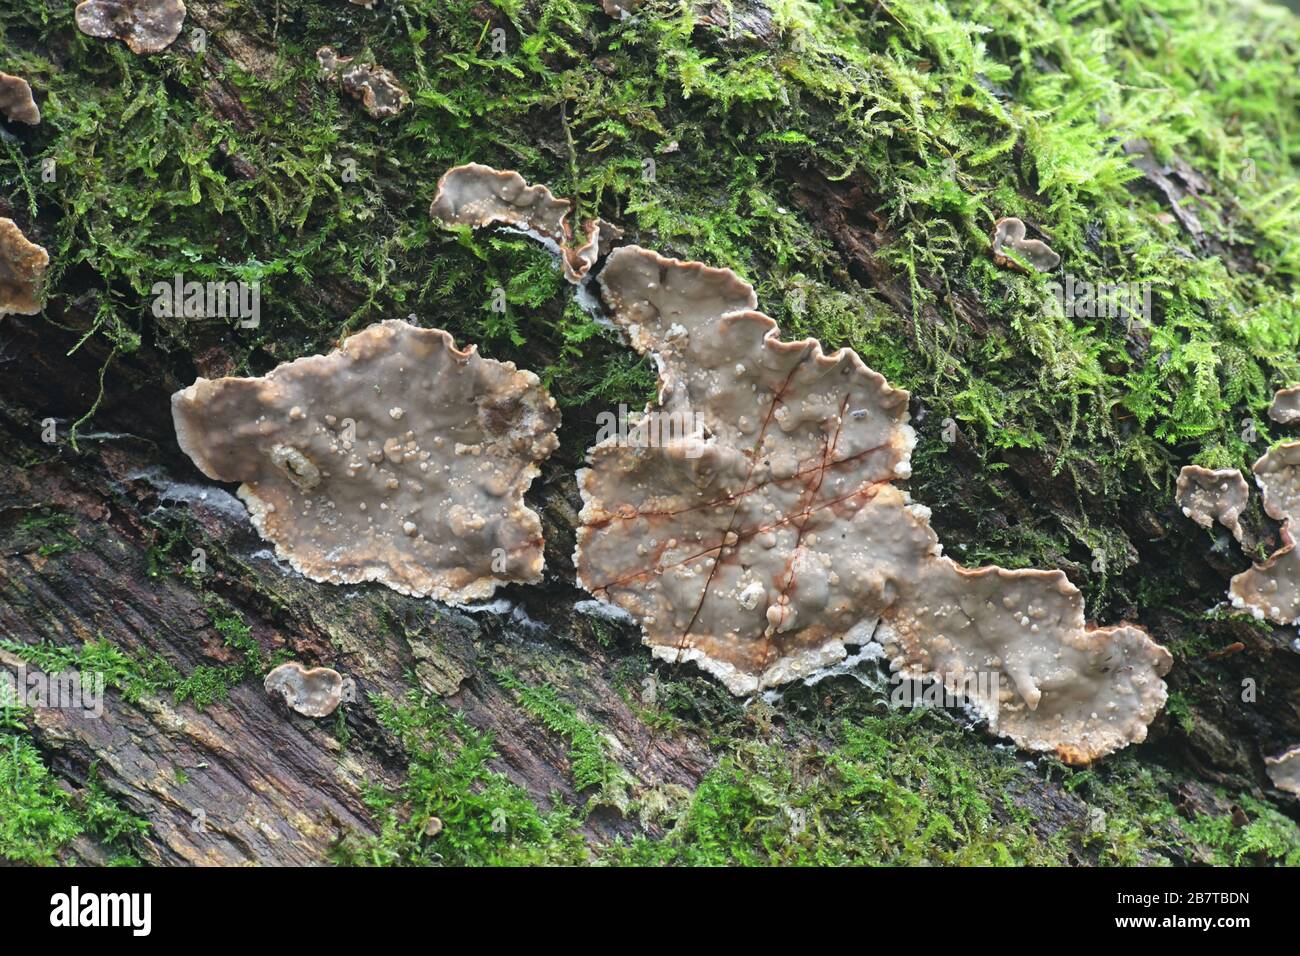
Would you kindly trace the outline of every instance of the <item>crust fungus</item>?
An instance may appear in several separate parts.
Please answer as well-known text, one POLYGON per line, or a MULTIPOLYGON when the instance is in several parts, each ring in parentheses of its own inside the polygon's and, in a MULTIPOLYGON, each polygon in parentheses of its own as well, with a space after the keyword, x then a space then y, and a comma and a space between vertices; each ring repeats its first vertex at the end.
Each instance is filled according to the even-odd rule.
POLYGON ((1277 391, 1269 410, 1269 415, 1274 421, 1284 424, 1292 424, 1300 420, 1300 384, 1277 391))
POLYGON ((628 19, 640 5, 643 0, 601 0, 602 8, 606 14, 617 19, 628 19))
POLYGON ((30 125, 38 125, 41 121, 40 111, 34 99, 30 85, 25 79, 0 71, 0 111, 11 121, 24 123, 30 125))
POLYGON ((0 319, 9 314, 36 315, 42 310, 40 289, 49 261, 48 252, 41 246, 30 242, 12 219, 0 218, 0 319))
POLYGON ((200 379, 171 397, 178 443, 208 478, 236 482, 256 528, 295 569, 314 580, 344 584, 377 581, 402 593, 462 604, 489 597, 500 583, 540 581, 544 566, 540 517, 522 499, 543 460, 557 447, 558 410, 533 373, 479 356, 474 346, 459 351, 448 333, 389 320, 347 338, 336 351, 283 364, 261 378, 200 379))
POLYGON ((1277 789, 1300 797, 1300 744, 1296 744, 1282 754, 1276 757, 1265 757, 1266 772, 1277 789))
POLYGON ((76 6, 75 17, 78 28, 84 33, 97 38, 123 40, 134 54, 152 54, 164 50, 179 36, 186 14, 186 8, 182 0, 84 0, 76 6))
POLYGON ((338 672, 328 667, 308 668, 297 662, 288 662, 278 666, 268 673, 264 682, 265 691, 272 695, 279 693, 291 709, 304 716, 319 718, 328 716, 336 710, 342 700, 343 680, 338 672))
POLYGON ((667 258, 633 245, 611 253, 598 278, 607 312, 638 351, 655 356, 660 375, 660 399, 646 415, 683 423, 666 441, 632 441, 613 436, 592 447, 578 481, 584 502, 575 561, 581 586, 636 617, 656 657, 694 661, 737 694, 748 694, 810 675, 847 657, 847 646, 877 641, 902 675, 961 687, 983 674, 993 676, 994 700, 973 703, 995 730, 1029 749, 1051 751, 1079 765, 1146 737, 1146 727, 1165 702, 1170 655, 1136 626, 1088 627, 1080 593, 1060 571, 967 569, 944 557, 926 510, 892 482, 909 476, 914 434, 908 423, 908 393, 892 387, 848 348, 825 354, 818 340, 781 341, 775 321, 757 311, 754 289, 730 271, 667 258))
POLYGON ((1060 256, 1045 243, 1039 240, 1026 238, 1026 227, 1022 220, 1012 217, 1004 217, 995 222, 991 240, 991 249, 994 260, 1000 266, 1027 272, 1019 259, 1040 271, 1050 271, 1060 263, 1060 256))
POLYGON ((339 83, 343 90, 361 102, 368 114, 378 119, 397 115, 410 101, 408 94, 391 71, 375 64, 356 63, 353 57, 340 57, 333 48, 327 46, 317 50, 317 58, 321 68, 326 75, 339 83))
POLYGON ((1256 482, 1261 490, 1264 510, 1271 517, 1281 522, 1282 547, 1265 561, 1232 578, 1228 591, 1234 606, 1250 610, 1257 619, 1267 619, 1279 624, 1300 624, 1300 555, 1296 550, 1293 523, 1300 515, 1300 442, 1288 442, 1271 449, 1252 466, 1256 482))
POLYGON ((572 203, 555 197, 546 186, 530 186, 518 172, 500 171, 481 164, 471 163, 448 170, 441 178, 430 210, 432 217, 450 225, 468 225, 476 229, 492 224, 501 224, 529 235, 545 244, 560 256, 566 278, 575 285, 585 277, 605 249, 622 235, 621 230, 600 219, 590 220, 581 227, 582 241, 577 246, 568 218, 572 203))
POLYGON ((1249 502, 1249 486, 1238 470, 1234 468, 1212 470, 1193 465, 1182 467, 1177 480, 1176 501, 1185 515, 1204 528, 1211 529, 1216 521, 1231 531, 1235 539, 1241 542, 1243 533, 1239 518, 1249 502))

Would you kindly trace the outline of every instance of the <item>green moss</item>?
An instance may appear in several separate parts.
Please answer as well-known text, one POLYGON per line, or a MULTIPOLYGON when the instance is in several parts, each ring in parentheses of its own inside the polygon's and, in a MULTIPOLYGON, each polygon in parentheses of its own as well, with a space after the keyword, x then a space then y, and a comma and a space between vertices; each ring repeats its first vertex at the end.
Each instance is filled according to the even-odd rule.
POLYGON ((80 550, 81 542, 68 530, 76 523, 72 516, 47 509, 42 509, 23 518, 17 525, 14 546, 24 551, 33 550, 43 559, 80 550))
POLYGON ((136 862, 131 847, 131 840, 146 835, 149 823, 124 811, 104 789, 94 766, 90 770, 84 789, 75 795, 60 786, 12 708, 0 708, 0 860, 13 864, 50 865, 63 858, 61 854, 72 840, 86 833, 110 851, 110 865, 128 865, 136 862))
POLYGON ((528 685, 507 670, 499 670, 493 674, 500 685, 512 692, 522 708, 552 732, 562 735, 569 744, 570 773, 576 790, 596 789, 587 807, 603 804, 614 807, 625 813, 631 808, 629 789, 633 782, 630 776, 608 753, 608 745, 598 728, 582 718, 572 704, 562 699, 554 688, 548 685, 528 685))
POLYGON ((103 639, 91 640, 79 647, 64 646, 46 642, 31 644, 0 638, 0 648, 13 654, 46 673, 73 671, 104 676, 104 687, 118 690, 127 701, 134 703, 144 696, 156 694, 173 686, 177 673, 163 659, 131 655, 103 639))
POLYGON ((129 703, 138 702, 143 696, 171 692, 174 704, 189 703, 199 710, 226 698, 233 687, 248 678, 260 676, 287 658, 287 652, 279 651, 267 658, 241 616, 227 609, 218 599, 209 598, 209 610, 214 628, 222 635, 224 644, 236 653, 236 661, 218 665, 199 665, 186 674, 160 655, 145 652, 129 653, 102 639, 88 641, 79 648, 49 643, 30 644, 0 638, 0 648, 17 655, 34 666, 51 673, 71 670, 103 675, 105 686, 118 690, 129 703))
POLYGON ((792 746, 778 740, 737 742, 705 778, 664 840, 639 839, 629 846, 611 849, 610 859, 641 864, 731 865, 994 864, 1060 862, 1060 855, 1035 835, 1030 817, 1015 802, 1016 783, 1024 784, 1023 769, 1008 754, 952 746, 956 727, 932 714, 922 711, 842 722, 833 732, 834 747, 792 746))
POLYGON ((0 858, 19 864, 53 864, 57 850, 82 832, 66 794, 57 785, 55 779, 46 768, 37 750, 26 736, 0 732, 0 810, 0 858))
POLYGON ((382 831, 374 838, 348 837, 336 847, 335 860, 348 865, 486 865, 573 864, 585 861, 588 854, 573 809, 556 797, 550 810, 540 809, 525 791, 488 766, 495 756, 490 738, 434 700, 413 692, 403 703, 372 695, 381 725, 399 740, 409 760, 404 781, 396 788, 369 787, 365 798, 382 831), (436 816, 442 828, 431 836, 430 821, 436 816))
POLYGON ((1212 849, 1214 862, 1218 865, 1233 865, 1271 863, 1288 866, 1300 865, 1300 841, 1295 823, 1261 800, 1248 796, 1241 796, 1241 806, 1251 819, 1245 826, 1235 825, 1230 816, 1209 817, 1200 813, 1188 827, 1189 831, 1196 840, 1212 849))

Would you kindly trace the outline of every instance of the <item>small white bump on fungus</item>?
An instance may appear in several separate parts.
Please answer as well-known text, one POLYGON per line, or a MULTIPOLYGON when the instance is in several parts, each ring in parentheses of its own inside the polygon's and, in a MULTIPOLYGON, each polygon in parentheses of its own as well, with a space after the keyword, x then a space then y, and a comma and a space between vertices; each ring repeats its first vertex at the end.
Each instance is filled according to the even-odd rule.
POLYGON ((1026 227, 1021 219, 1013 217, 1004 217, 995 222, 991 238, 991 253, 997 265, 1023 272, 1027 271, 1018 259, 1023 261, 1040 271, 1050 271, 1060 264, 1060 256, 1045 243, 1039 240, 1026 238, 1026 227))
POLYGON ((41 288, 49 262, 48 252, 41 246, 30 242, 13 220, 0 217, 0 318, 10 314, 36 315, 42 310, 41 288))
POLYGON ((441 177, 430 211, 432 217, 448 225, 468 225, 475 229, 496 223, 524 232, 544 243, 561 258, 564 273, 569 282, 577 284, 586 276, 603 251, 622 235, 621 230, 599 219, 590 220, 581 227, 583 242, 575 246, 573 230, 568 219, 572 203, 555 197, 546 186, 530 186, 518 172, 501 171, 475 162, 450 169, 441 177))
POLYGON ((136 55, 157 53, 167 48, 180 34, 187 10, 182 0, 83 0, 75 9, 75 20, 81 32, 97 38, 122 40, 136 55))
POLYGON ((908 422, 908 398, 846 348, 827 355, 817 340, 781 341, 775 321, 757 311, 754 290, 733 273, 627 246, 612 252, 598 277, 607 313, 639 352, 654 356, 661 375, 656 412, 701 420, 703 439, 649 443, 608 438, 591 449, 578 481, 583 500, 575 563, 582 587, 640 620, 645 641, 659 658, 696 662, 737 694, 749 694, 812 674, 847 657, 847 646, 878 641, 896 672, 958 685, 984 671, 997 673, 998 705, 986 710, 992 729, 1028 749, 1053 752, 1079 765, 1145 738, 1148 725, 1164 704, 1171 655, 1133 624, 1096 629, 1085 624, 1082 596, 1060 571, 963 568, 941 555, 928 513, 891 482, 908 475, 915 436, 908 422))
POLYGON ((1300 797, 1300 743, 1290 748, 1282 754, 1275 757, 1265 757, 1266 772, 1277 789, 1300 797))
POLYGON ((34 99, 30 85, 25 79, 0 71, 0 111, 11 121, 24 123, 30 125, 38 125, 41 121, 40 110, 34 99))
POLYGON ((350 337, 334 352, 291 361, 258 378, 201 379, 171 397, 178 444, 209 479, 242 482, 238 490, 261 537, 273 542, 278 555, 312 580, 344 584, 377 581, 403 593, 461 604, 489 598, 500 583, 540 581, 544 567, 540 517, 522 501, 543 460, 557 447, 558 410, 534 373, 479 356, 476 349, 457 350, 449 334, 390 319, 350 337), (389 413, 397 406, 405 410, 399 419, 389 413))
POLYGON ((1175 500, 1185 515, 1203 528, 1211 529, 1216 521, 1230 530, 1236 540, 1241 542, 1243 533, 1239 518, 1249 502, 1249 486, 1237 468, 1211 469, 1188 464, 1181 469, 1177 480, 1175 500))
POLYGON ((409 95, 391 71, 379 65, 355 62, 353 57, 341 57, 332 47, 326 46, 317 50, 317 60, 324 74, 339 84, 344 91, 359 101, 370 116, 377 118, 386 118, 397 114, 410 103, 409 95))
POLYGON ((302 715, 314 718, 327 717, 336 710, 342 700, 343 680, 338 672, 328 667, 308 668, 297 662, 286 662, 270 671, 264 681, 264 689, 269 695, 280 694, 291 709, 302 715))

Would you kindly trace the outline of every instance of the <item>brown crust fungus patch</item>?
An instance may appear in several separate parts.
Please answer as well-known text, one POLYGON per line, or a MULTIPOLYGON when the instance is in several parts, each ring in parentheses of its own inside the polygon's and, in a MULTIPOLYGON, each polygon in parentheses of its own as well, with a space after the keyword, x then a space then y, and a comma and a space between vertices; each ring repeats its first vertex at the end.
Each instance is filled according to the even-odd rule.
POLYGON ((629 19, 640 5, 643 0, 601 0, 602 8, 606 14, 617 19, 629 19))
POLYGON ((1185 516, 1204 528, 1209 529, 1217 522, 1230 530, 1236 540, 1242 541, 1243 532, 1239 519, 1249 502, 1249 485, 1235 467, 1213 470, 1189 464, 1180 470, 1176 487, 1176 501, 1185 516))
POLYGON ((286 662, 270 671, 264 681, 264 689, 269 694, 280 694, 291 709, 307 717, 320 718, 328 716, 336 710, 342 700, 343 680, 338 672, 328 667, 308 668, 297 662, 286 662))
POLYGON ((540 517, 522 501, 542 461, 557 447, 558 410, 534 373, 479 356, 476 349, 457 350, 450 334, 390 319, 346 339, 336 351, 283 364, 260 378, 201 379, 171 397, 178 444, 210 479, 243 483, 237 491, 248 507, 255 527, 295 569, 314 580, 343 584, 377 581, 403 593, 461 604, 488 598, 501 583, 540 581, 544 567, 540 517))
POLYGON ((30 242, 12 219, 0 217, 0 319, 9 314, 36 315, 42 310, 41 287, 49 262, 48 252, 41 246, 30 242))
POLYGON ((1050 271, 1060 264, 1060 256, 1045 243, 1039 240, 1026 238, 1026 227, 1021 219, 1013 217, 1004 217, 995 222, 991 237, 991 252, 995 262, 1000 266, 1027 273, 1019 258, 1039 271, 1050 271), (1009 249, 1014 255, 1007 255, 1009 249))
POLYGON ((40 110, 34 99, 31 87, 25 79, 0 71, 0 110, 10 121, 36 125, 41 122, 40 110))
POLYGON ((1300 743, 1293 746, 1281 755, 1274 757, 1265 757, 1266 772, 1276 788, 1293 795, 1300 796, 1300 743))
POLYGON ((1300 442, 1287 442, 1277 446, 1258 459, 1252 467, 1256 482, 1261 490, 1264 510, 1271 517, 1281 522, 1282 547, 1263 562, 1232 578, 1229 588, 1229 595, 1235 607, 1248 610, 1258 619, 1285 625, 1300 624, 1300 555, 1296 549, 1294 521, 1300 516, 1300 442))
POLYGON ((1281 389, 1276 392, 1273 401, 1270 406, 1269 415, 1271 419, 1282 424, 1292 424, 1300 421, 1300 384, 1281 389))
POLYGON ((317 51, 318 62, 325 75, 340 85, 342 89, 354 98, 360 101, 369 115, 376 118, 384 118, 396 115, 410 103, 409 95, 391 71, 377 64, 355 62, 355 58, 339 56, 333 48, 326 46, 317 51))
POLYGON ((159 53, 173 43, 180 34, 187 12, 183 0, 83 0, 75 9, 76 23, 81 32, 96 38, 123 40, 136 55, 159 53))
POLYGON ((523 232, 542 242, 560 256, 566 278, 576 285, 587 275, 603 250, 622 235, 621 230, 599 219, 590 220, 581 227, 582 241, 577 244, 568 218, 572 205, 569 201, 555 197, 547 187, 529 185, 518 172, 498 170, 475 162, 450 169, 441 177, 430 211, 432 217, 448 225, 467 225, 475 229, 496 223, 523 232))
POLYGON ((660 397, 643 421, 658 415, 658 442, 611 436, 593 447, 578 480, 584 503, 575 558, 580 585, 633 615, 657 658, 696 662, 737 694, 748 694, 808 676, 847 657, 847 646, 877 642, 897 673, 959 687, 983 671, 994 677, 995 700, 976 706, 995 730, 1029 749, 1053 752, 1078 765, 1145 738, 1147 726, 1164 704, 1170 655, 1137 626, 1088 627, 1079 592, 1060 571, 967 569, 942 556, 926 510, 892 482, 909 476, 914 434, 908 423, 908 398, 847 348, 826 354, 817 340, 781 341, 775 321, 757 311, 754 290, 733 273, 627 246, 612 252, 598 278, 607 312, 638 351, 654 356, 660 371, 660 397))

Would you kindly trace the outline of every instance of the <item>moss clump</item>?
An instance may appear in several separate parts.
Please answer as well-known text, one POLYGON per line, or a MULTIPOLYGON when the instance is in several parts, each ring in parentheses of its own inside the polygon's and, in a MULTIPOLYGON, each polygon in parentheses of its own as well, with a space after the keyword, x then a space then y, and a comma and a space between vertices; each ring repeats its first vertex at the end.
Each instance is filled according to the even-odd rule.
POLYGON ((569 743, 570 772, 574 786, 579 791, 595 789, 587 808, 602 804, 614 807, 626 813, 632 805, 628 790, 633 782, 628 773, 608 754, 608 747, 598 728, 582 718, 572 704, 562 699, 553 687, 544 684, 535 686, 525 683, 507 670, 498 670, 494 676, 501 686, 512 692, 522 708, 551 731, 563 736, 569 743))
POLYGON ((588 849, 578 830, 574 809, 556 797, 551 810, 540 810, 525 791, 488 766, 495 756, 490 738, 431 698, 413 692, 403 703, 375 695, 371 699, 381 724, 399 740, 409 760, 404 781, 394 790, 371 786, 365 798, 382 830, 375 838, 346 837, 335 849, 336 862, 351 865, 483 865, 576 864, 588 859, 588 849), (429 825, 435 816, 441 823, 441 829, 429 825))
POLYGON ((977 864, 986 865, 1061 862, 1062 852, 1036 836, 1029 813, 1015 801, 1015 793, 1024 789, 1024 770, 1007 754, 989 750, 970 752, 951 745, 955 727, 925 711, 841 722, 833 734, 834 747, 794 746, 780 740, 754 740, 735 743, 703 780, 663 840, 642 839, 610 851, 610 859, 638 864, 745 865, 977 864))
POLYGON ((12 864, 49 865, 63 859, 66 846, 78 836, 88 835, 109 851, 109 865, 130 865, 136 862, 131 839, 146 835, 149 823, 124 811, 104 789, 92 764, 85 787, 75 794, 60 786, 56 777, 47 769, 41 754, 27 732, 20 710, 0 703, 0 859, 12 864))
POLYGON ((72 670, 103 675, 105 687, 115 688, 131 704, 145 696, 170 692, 175 704, 190 703, 199 710, 226 698, 231 688, 251 677, 261 676, 287 658, 287 651, 278 651, 268 659, 251 633, 250 628, 236 612, 224 610, 214 598, 209 604, 213 627, 222 635, 224 645, 237 653, 236 661, 219 665, 199 665, 186 674, 161 655, 148 653, 129 653, 104 640, 92 640, 77 648, 48 643, 30 644, 0 638, 0 647, 48 673, 72 670))

